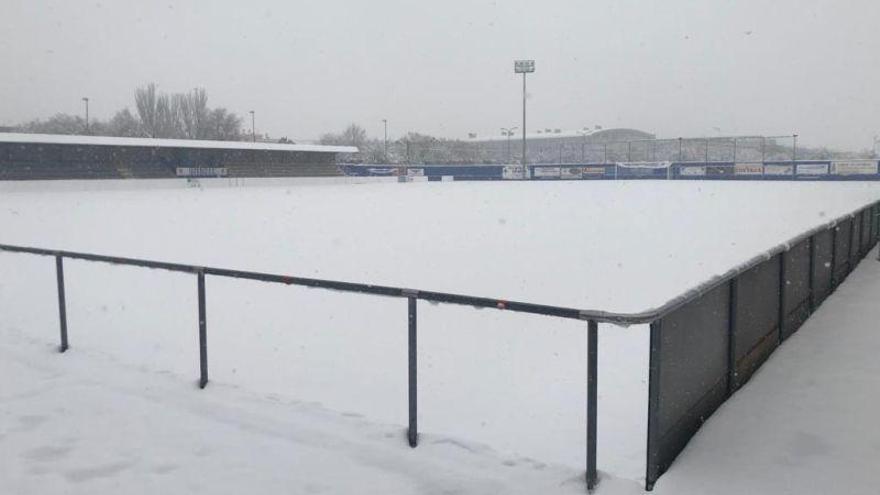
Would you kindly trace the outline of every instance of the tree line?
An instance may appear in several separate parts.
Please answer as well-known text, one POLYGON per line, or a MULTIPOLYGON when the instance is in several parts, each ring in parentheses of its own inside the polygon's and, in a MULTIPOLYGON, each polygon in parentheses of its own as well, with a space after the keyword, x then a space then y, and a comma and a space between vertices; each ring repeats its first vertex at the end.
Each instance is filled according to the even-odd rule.
POLYGON ((90 119, 87 124, 83 116, 59 113, 45 120, 36 119, 14 127, 19 132, 50 134, 84 134, 105 136, 216 140, 242 140, 246 135, 242 127, 243 119, 237 114, 222 107, 210 108, 206 91, 201 87, 185 93, 161 93, 155 83, 149 83, 134 90, 134 114, 127 107, 119 110, 108 120, 90 119))

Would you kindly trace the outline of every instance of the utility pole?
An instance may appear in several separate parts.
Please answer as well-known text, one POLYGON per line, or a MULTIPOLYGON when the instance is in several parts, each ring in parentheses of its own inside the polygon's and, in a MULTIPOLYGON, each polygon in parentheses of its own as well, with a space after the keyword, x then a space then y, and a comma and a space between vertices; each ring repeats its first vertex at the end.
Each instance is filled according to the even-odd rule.
POLYGON ((526 75, 535 71, 535 60, 515 60, 515 73, 523 73, 523 101, 522 144, 522 156, 523 178, 528 179, 527 159, 526 122, 526 75))
POLYGON ((252 142, 256 143, 255 134, 255 114, 254 110, 250 110, 249 113, 251 114, 252 120, 252 142))
POLYGON ((89 98, 87 97, 83 97, 82 100, 85 104, 85 134, 89 135, 89 98))
POLYGON ((382 119, 384 130, 383 151, 384 163, 386 164, 388 163, 387 146, 387 119, 382 119))

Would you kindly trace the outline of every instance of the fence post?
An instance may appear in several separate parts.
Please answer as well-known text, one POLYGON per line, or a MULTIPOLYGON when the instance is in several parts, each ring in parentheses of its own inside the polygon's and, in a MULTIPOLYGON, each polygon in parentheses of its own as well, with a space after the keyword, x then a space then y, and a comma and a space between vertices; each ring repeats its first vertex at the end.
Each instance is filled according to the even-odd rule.
POLYGON ((646 462, 646 490, 651 491, 659 475, 658 442, 659 438, 658 423, 660 389, 660 353, 662 341, 661 332, 662 320, 656 320, 650 324, 649 384, 648 397, 648 406, 646 462))
POLYGON ((738 277, 736 276, 730 279, 729 286, 729 311, 728 348, 728 375, 727 394, 729 398, 736 389, 737 383, 736 343, 737 329, 737 316, 738 294, 738 277))
POLYGON ((587 344, 588 350, 587 393, 587 455, 586 478, 588 491, 592 491, 597 483, 597 396, 597 375, 598 365, 597 361, 598 349, 598 323, 594 320, 588 320, 588 340, 587 344))
POLYGON ((851 216, 849 224, 850 224, 849 233, 849 250, 847 254, 847 272, 845 277, 849 275, 853 271, 855 263, 854 262, 854 250, 855 238, 854 234, 855 224, 857 220, 855 216, 851 216))
POLYGON ((828 295, 836 289, 837 284, 836 275, 837 237, 837 233, 840 225, 836 224, 830 228, 832 240, 831 245, 831 259, 830 263, 831 275, 828 295))
POLYGON ((866 210, 862 210, 859 215, 859 222, 860 226, 859 233, 859 245, 858 250, 859 258, 860 260, 864 252, 864 248, 863 250, 865 236, 866 234, 864 226, 864 222, 865 214, 866 210))
POLYGON ((785 324, 786 312, 785 308, 786 300, 785 294, 787 285, 786 280, 785 259, 785 255, 788 251, 783 250, 779 255, 779 292, 778 301, 779 305, 778 312, 778 343, 781 344, 784 339, 785 333, 784 328, 785 324))
POLYGON ((60 255, 56 255, 55 259, 56 263, 56 271, 58 298, 60 326, 60 342, 59 352, 64 352, 69 348, 68 343, 66 311, 65 287, 63 269, 63 257, 60 255))
POLYGON ((407 434, 408 440, 410 447, 415 448, 418 443, 417 414, 417 299, 411 295, 408 299, 408 414, 409 424, 407 434))
POLYGON ((809 263, 808 286, 809 293, 808 298, 809 313, 812 314, 815 310, 815 277, 814 273, 815 269, 815 240, 816 236, 815 234, 809 237, 809 263))
POLYGON ((199 386, 203 389, 207 385, 208 381, 207 352, 206 317, 205 277, 203 270, 199 270, 197 274, 198 288, 199 338, 200 364, 200 375, 199 386))

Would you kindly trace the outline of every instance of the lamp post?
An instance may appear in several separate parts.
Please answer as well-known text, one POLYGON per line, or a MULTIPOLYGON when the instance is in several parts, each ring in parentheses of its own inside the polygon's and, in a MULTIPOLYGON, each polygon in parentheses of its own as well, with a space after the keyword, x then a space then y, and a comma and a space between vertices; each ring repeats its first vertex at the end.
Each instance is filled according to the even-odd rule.
POLYGON ((250 110, 249 113, 251 114, 252 120, 252 142, 256 143, 255 134, 255 114, 254 110, 250 110))
POLYGON ((507 160, 509 164, 511 161, 511 136, 513 135, 513 131, 517 130, 519 128, 514 126, 514 127, 507 128, 501 127, 502 135, 507 136, 507 160))
POLYGON ((793 134, 792 137, 793 137, 792 154, 792 162, 796 161, 797 146, 797 142, 798 134, 793 134))
POLYGON ((523 110, 522 135, 523 139, 522 144, 522 157, 523 177, 524 179, 528 178, 527 163, 526 120, 526 75, 535 71, 535 60, 516 60, 514 64, 515 73, 521 73, 523 76, 523 110))
POLYGON ((387 153, 387 119, 382 119, 384 129, 383 152, 383 159, 385 164, 389 163, 388 162, 387 153))
POLYGON ((83 97, 82 100, 85 104, 85 133, 89 135, 89 98, 87 97, 83 97))

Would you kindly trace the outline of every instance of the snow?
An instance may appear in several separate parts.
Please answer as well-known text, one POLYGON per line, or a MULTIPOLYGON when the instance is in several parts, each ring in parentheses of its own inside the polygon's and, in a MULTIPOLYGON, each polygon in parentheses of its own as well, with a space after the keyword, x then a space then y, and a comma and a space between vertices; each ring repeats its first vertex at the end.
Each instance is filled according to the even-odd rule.
POLYGON ((318 405, 272 395, 261 395, 218 383, 202 394, 185 377, 123 365, 109 355, 85 349, 59 356, 51 346, 18 332, 4 330, 0 351, 0 374, 18 379, 5 381, 0 397, 3 422, 0 432, 0 478, 5 494, 182 493, 240 494, 245 493, 354 493, 364 491, 394 494, 447 493, 458 490, 479 494, 512 493, 580 493, 579 472, 569 467, 551 466, 530 458, 501 454, 484 445, 424 434, 417 452, 406 446, 399 426, 372 423, 358 414, 330 412, 318 405))
POLYGON ((0 143, 22 143, 45 144, 121 146, 161 148, 185 148, 208 149, 241 150, 301 151, 312 152, 345 153, 353 153, 358 151, 356 147, 348 146, 331 146, 307 144, 294 144, 235 141, 141 138, 98 136, 12 133, 0 133, 0 143))
MULTIPOLYGON (((54 428, 74 428, 80 442, 96 442, 91 449, 109 451, 107 464, 133 461, 122 452, 132 437, 143 451, 134 463, 81 489, 124 480, 141 488, 154 482, 150 466, 173 457, 181 468, 168 478, 190 483, 194 470, 219 476, 210 486, 233 491, 245 473, 257 473, 267 493, 330 478, 329 492, 351 491, 335 472, 350 472, 354 484, 396 494, 461 488, 468 493, 582 491, 585 442, 586 339, 583 322, 443 305, 419 304, 419 421, 424 443, 411 452, 401 434, 406 420, 406 312, 405 301, 214 278, 207 279, 210 385, 203 391, 194 390, 198 367, 194 276, 73 261, 65 262, 71 350, 62 357, 47 351, 58 339, 53 260, 0 253, 0 349, 4 377, 0 393, 34 397, 35 408, 69 416, 54 428), (214 457, 179 448, 181 443, 199 445, 210 432, 225 449, 214 457), (97 439, 91 431, 98 415, 121 433, 97 439), (293 434, 320 431, 310 443, 293 434)), ((584 308, 637 311, 661 304, 684 290, 810 228, 878 198, 880 186, 870 183, 637 182, 425 183, 96 191, 4 192, 0 198, 1 242, 454 292, 584 308)), ((644 468, 648 330, 643 325, 626 329, 601 325, 599 355, 599 469, 604 472, 603 493, 637 492, 644 468)), ((70 485, 67 470, 100 468, 72 458, 46 467, 51 486, 30 478, 26 452, 66 438, 50 431, 0 443, 16 461, 8 474, 34 493, 70 485)), ((3 405, 4 418, 34 415, 24 400, 3 405)), ((659 491, 678 469, 678 463, 656 484, 659 491)), ((756 387, 763 370, 736 399, 756 387)))

